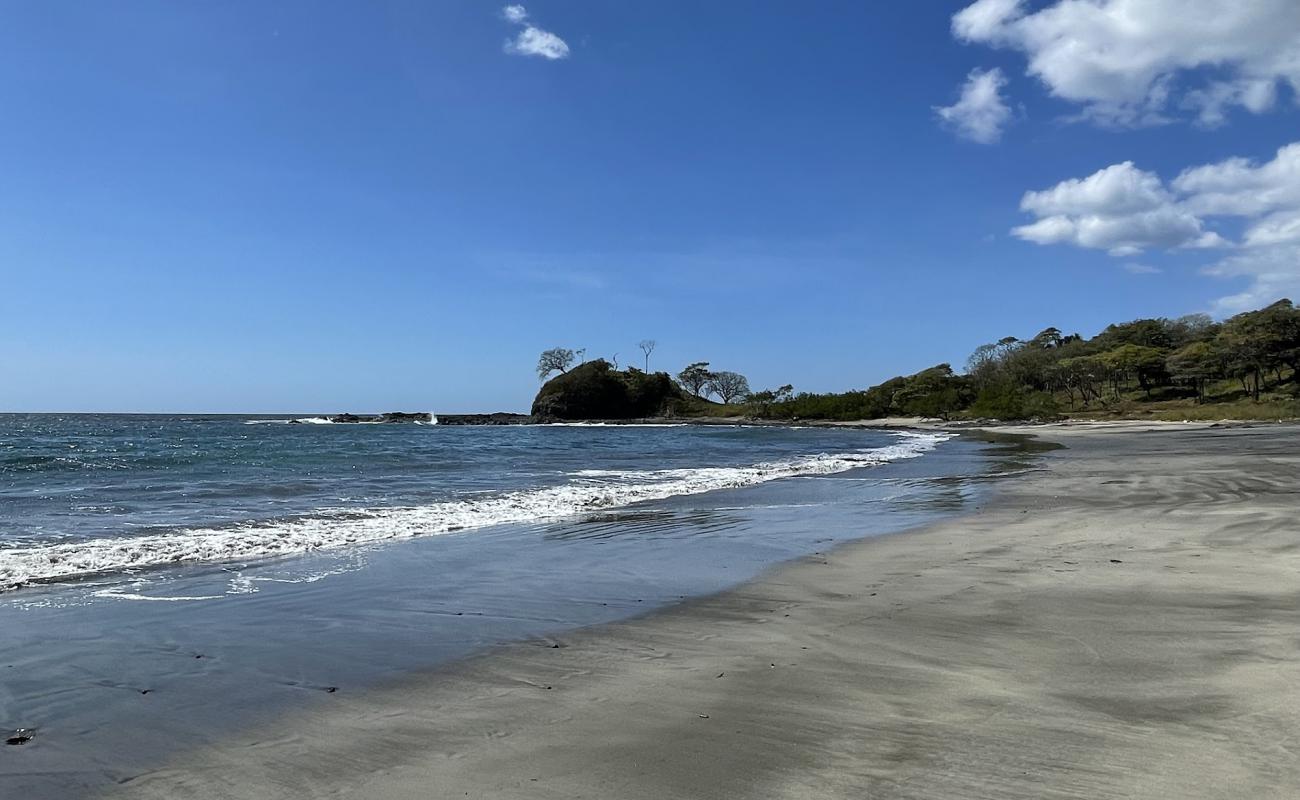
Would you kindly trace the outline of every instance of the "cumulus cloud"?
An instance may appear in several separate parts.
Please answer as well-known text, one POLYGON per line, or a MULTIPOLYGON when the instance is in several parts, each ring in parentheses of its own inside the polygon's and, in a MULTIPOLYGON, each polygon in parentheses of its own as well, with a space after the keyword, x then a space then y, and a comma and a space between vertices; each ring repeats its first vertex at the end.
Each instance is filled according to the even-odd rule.
POLYGON ((1244 216, 1255 216, 1266 213, 1300 208, 1300 141, 1280 148, 1272 160, 1259 165, 1245 158, 1233 158, 1217 163, 1186 169, 1173 182, 1174 188, 1189 197, 1189 205, 1199 213, 1244 216))
POLYGON ((507 40, 504 46, 505 52, 516 55, 536 56, 551 60, 563 59, 569 55, 569 47, 563 39, 554 33, 538 28, 529 22, 529 15, 523 5, 506 5, 500 13, 505 20, 523 28, 512 38, 507 40))
POLYGON ((1067 243, 1086 248, 1103 249, 1117 256, 1133 255, 1149 248, 1213 247, 1224 243, 1217 234, 1205 230, 1200 219, 1179 204, 1155 174, 1138 169, 1131 161, 1104 168, 1086 178, 1066 180, 1047 190, 1027 192, 1021 200, 1020 208, 1039 217, 1035 222, 1012 229, 1017 237, 1040 244, 1067 243))
POLYGON ((1007 80, 999 68, 986 70, 976 69, 969 73, 958 100, 954 105, 934 109, 941 119, 953 126, 958 133, 964 137, 983 144, 991 144, 999 139, 1005 126, 1011 118, 1011 110, 1000 95, 1007 80))
POLYGON ((1228 111, 1237 106, 1258 114, 1275 106, 1280 83, 1300 93, 1300 2, 1285 0, 1058 0, 1032 11, 1023 0, 978 0, 952 16, 952 33, 962 41, 1022 51, 1028 59, 1028 73, 1041 81, 1053 96, 1081 105, 1084 116, 1108 124, 1137 125, 1163 122, 1180 113, 1190 112, 1206 125, 1223 123, 1228 111))
POLYGON ((1011 231, 1019 238, 1039 244, 1065 244, 1108 251, 1113 256, 1131 256, 1149 249, 1223 248, 1228 254, 1205 272, 1214 276, 1250 279, 1246 291, 1219 300, 1218 309, 1227 312, 1257 306, 1287 294, 1300 295, 1300 141, 1280 148, 1272 159, 1261 163, 1239 157, 1186 169, 1166 184, 1157 174, 1140 169, 1131 162, 1115 164, 1086 177, 1066 180, 1044 190, 1025 192, 1020 208, 1038 218, 1011 231), (1241 234, 1232 241, 1210 229, 1210 223, 1222 220, 1240 223, 1241 234))

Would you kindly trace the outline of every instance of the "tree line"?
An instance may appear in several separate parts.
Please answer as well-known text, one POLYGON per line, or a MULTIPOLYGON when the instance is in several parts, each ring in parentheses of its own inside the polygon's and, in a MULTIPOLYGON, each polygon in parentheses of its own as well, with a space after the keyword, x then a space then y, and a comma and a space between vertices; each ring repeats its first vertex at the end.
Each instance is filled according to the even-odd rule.
MULTIPOLYGON (((1259 402, 1265 391, 1283 391, 1300 398, 1300 309, 1285 299, 1258 310, 1245 312, 1218 323, 1203 313, 1174 318, 1150 318, 1112 324, 1091 339, 1049 327, 1026 339, 1009 336, 975 348, 961 374, 945 363, 865 389, 834 393, 796 393, 791 385, 751 392, 747 377, 734 371, 714 371, 706 360, 689 364, 676 374, 675 381, 689 395, 703 402, 715 397, 725 405, 744 404, 743 413, 772 419, 872 419, 890 416, 965 417, 1006 419, 1051 418, 1065 411, 1109 409, 1132 395, 1153 399, 1181 399, 1199 404, 1209 401, 1212 386, 1223 396, 1229 387, 1239 387, 1239 395, 1259 402)), ((582 351, 554 348, 543 352, 536 371, 543 380, 553 372, 567 372, 582 351)), ((655 343, 647 339, 641 343, 646 374, 655 343)), ((703 404, 696 413, 710 413, 703 404)))
POLYGON ((1049 418, 1066 411, 1108 409, 1135 392, 1146 398, 1185 399, 1199 404, 1207 401, 1209 388, 1229 381, 1257 403, 1269 388, 1300 396, 1300 310, 1285 298, 1265 308, 1241 313, 1220 323, 1201 313, 1172 319, 1148 318, 1110 325, 1091 339, 1050 327, 1025 340, 1011 336, 978 347, 967 361, 965 374, 956 374, 949 364, 941 364, 909 376, 900 376, 865 390, 825 394, 792 394, 787 386, 769 393, 755 393, 755 414, 777 418, 869 419, 895 415, 949 418, 955 415, 1002 419, 1049 418))

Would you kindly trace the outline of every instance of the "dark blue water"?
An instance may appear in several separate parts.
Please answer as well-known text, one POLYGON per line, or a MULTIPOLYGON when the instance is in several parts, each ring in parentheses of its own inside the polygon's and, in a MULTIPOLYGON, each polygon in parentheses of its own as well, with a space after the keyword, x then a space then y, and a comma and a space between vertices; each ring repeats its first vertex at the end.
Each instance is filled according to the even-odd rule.
POLYGON ((1005 466, 979 442, 849 429, 367 426, 258 424, 230 417, 0 416, 0 574, 55 573, 0 594, 0 728, 35 728, 31 743, 0 751, 0 796, 85 797, 249 724, 272 724, 280 713, 350 693, 504 643, 610 621, 737 584, 778 563, 858 538, 903 530, 971 507, 1005 466), (161 565, 150 560, 160 552, 191 555, 161 565))

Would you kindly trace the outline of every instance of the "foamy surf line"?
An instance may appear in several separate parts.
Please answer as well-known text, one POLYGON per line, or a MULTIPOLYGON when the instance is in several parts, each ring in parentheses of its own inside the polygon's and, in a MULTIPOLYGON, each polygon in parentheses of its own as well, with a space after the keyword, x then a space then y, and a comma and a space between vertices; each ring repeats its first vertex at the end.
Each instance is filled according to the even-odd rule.
POLYGON ((109 573, 186 564, 246 561, 507 524, 562 518, 654 500, 757 485, 785 478, 832 474, 920 456, 953 436, 949 434, 900 432, 897 444, 852 453, 824 454, 744 467, 723 467, 630 472, 619 476, 638 482, 592 484, 590 480, 554 487, 512 492, 494 496, 442 502, 420 507, 325 511, 320 514, 268 524, 213 528, 192 528, 170 533, 69 543, 0 549, 0 592, 35 583, 47 583, 109 573))

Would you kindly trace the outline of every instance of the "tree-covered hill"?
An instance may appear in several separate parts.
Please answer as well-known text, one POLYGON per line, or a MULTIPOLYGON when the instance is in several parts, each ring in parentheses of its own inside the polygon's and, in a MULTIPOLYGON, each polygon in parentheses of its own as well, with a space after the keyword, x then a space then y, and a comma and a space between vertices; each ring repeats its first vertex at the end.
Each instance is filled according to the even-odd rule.
POLYGON ((670 415, 683 412, 687 397, 665 372, 647 373, 632 367, 622 371, 614 369, 611 364, 601 358, 576 366, 553 377, 542 386, 533 403, 532 414, 538 419, 569 420, 602 419, 630 419, 670 415))

